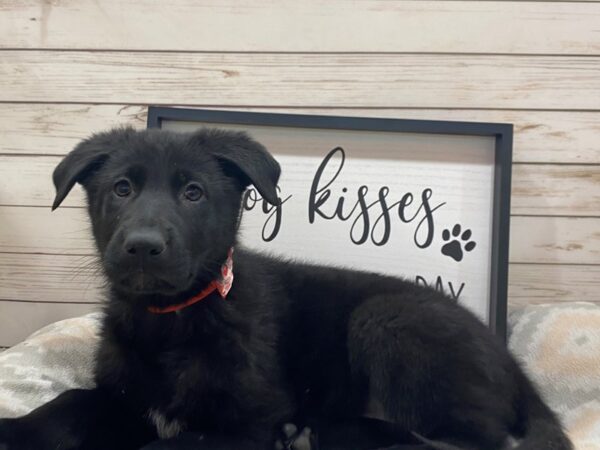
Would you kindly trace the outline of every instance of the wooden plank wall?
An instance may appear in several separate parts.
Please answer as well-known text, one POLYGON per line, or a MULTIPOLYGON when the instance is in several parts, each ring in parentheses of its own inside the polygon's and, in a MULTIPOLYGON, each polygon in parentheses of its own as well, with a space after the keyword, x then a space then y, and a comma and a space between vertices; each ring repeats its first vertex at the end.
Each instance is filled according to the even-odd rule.
POLYGON ((55 164, 82 137, 112 125, 145 126, 147 104, 192 106, 228 109, 384 117, 512 122, 516 131, 510 265, 510 306, 539 302, 600 301, 600 1, 516 1, 284 0, 274 1, 240 0, 200 1, 173 0, 163 5, 151 0, 4 0, 0 8, 0 346, 10 345, 46 323, 94 309, 102 295, 80 191, 67 200, 65 207, 50 215, 52 192, 50 174, 55 164))

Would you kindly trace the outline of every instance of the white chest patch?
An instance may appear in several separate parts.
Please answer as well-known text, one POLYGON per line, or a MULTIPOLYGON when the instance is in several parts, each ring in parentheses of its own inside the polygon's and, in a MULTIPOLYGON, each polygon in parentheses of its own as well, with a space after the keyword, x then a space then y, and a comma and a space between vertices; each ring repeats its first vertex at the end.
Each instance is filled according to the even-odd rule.
POLYGON ((174 437, 178 435, 182 431, 183 427, 179 421, 175 420, 172 421, 167 419, 164 415, 157 410, 151 408, 148 412, 148 417, 155 427, 157 431, 158 436, 162 439, 166 439, 174 437))

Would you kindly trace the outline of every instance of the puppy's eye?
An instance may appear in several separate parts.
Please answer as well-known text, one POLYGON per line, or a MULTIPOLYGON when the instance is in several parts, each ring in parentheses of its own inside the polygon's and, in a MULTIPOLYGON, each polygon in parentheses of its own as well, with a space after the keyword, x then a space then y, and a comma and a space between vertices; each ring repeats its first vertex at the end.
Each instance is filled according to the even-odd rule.
POLYGON ((185 189, 183 194, 186 199, 194 202, 199 200, 203 197, 204 193, 202 189, 199 185, 195 184, 191 184, 187 185, 185 189))
POLYGON ((115 183, 114 187, 114 191, 117 196, 121 197, 125 197, 129 195, 131 193, 132 189, 130 182, 128 180, 122 179, 115 183))

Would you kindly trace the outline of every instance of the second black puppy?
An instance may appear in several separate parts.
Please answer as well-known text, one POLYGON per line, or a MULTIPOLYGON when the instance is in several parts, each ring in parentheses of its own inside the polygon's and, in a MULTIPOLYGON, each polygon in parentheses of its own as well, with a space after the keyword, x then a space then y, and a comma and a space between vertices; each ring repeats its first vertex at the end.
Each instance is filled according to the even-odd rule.
MULTIPOLYGON (((322 449, 362 449, 402 443, 413 449, 431 439, 430 448, 500 449, 511 434, 522 439, 521 450, 564 450, 572 448, 559 423, 507 351, 472 314, 439 293, 394 277, 286 262, 242 250, 235 245, 242 193, 252 183, 267 201, 277 203, 278 164, 262 146, 244 134, 212 130, 188 134, 122 129, 96 135, 78 145, 55 169, 56 198, 53 207, 58 207, 76 182, 85 187, 94 238, 110 288, 96 365, 97 389, 69 391, 24 418, 0 421, 0 441, 11 449, 132 449, 137 448, 271 450, 283 423, 292 421, 313 426, 322 449)), ((296 443, 286 442, 287 447, 307 446, 306 432, 296 443)))

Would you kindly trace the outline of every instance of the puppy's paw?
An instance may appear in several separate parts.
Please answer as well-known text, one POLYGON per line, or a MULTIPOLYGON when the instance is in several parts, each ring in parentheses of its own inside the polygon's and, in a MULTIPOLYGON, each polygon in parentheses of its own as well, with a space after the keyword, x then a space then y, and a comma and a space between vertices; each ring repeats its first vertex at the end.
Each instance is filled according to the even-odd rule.
POLYGON ((288 423, 283 426, 282 431, 282 439, 275 442, 275 450, 318 450, 313 446, 312 433, 310 428, 306 427, 299 431, 295 424, 288 423))

